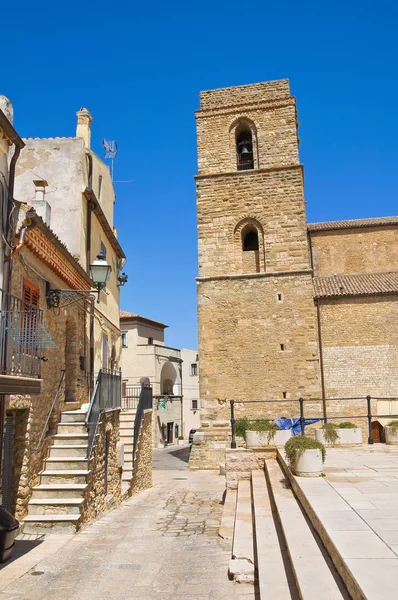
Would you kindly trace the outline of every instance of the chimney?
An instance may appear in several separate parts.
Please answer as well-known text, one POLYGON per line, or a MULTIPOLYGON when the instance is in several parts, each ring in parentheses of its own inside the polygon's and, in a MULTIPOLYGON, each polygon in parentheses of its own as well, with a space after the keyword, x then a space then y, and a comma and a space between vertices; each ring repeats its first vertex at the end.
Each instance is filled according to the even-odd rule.
POLYGON ((83 138, 86 149, 90 149, 91 129, 92 116, 86 108, 83 107, 76 113, 77 117, 77 122, 76 137, 83 138))
POLYGON ((48 226, 50 226, 51 220, 51 208, 49 204, 45 198, 45 189, 48 185, 48 182, 45 180, 34 180, 33 182, 35 186, 35 200, 30 202, 36 212, 48 226))

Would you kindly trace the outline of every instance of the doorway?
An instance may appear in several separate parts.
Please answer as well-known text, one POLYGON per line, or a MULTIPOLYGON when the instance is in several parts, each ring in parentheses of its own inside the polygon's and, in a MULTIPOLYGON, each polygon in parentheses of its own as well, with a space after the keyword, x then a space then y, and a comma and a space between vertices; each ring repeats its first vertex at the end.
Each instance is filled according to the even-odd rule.
POLYGON ((173 444, 173 430, 174 422, 168 422, 167 425, 167 443, 169 444, 173 444))

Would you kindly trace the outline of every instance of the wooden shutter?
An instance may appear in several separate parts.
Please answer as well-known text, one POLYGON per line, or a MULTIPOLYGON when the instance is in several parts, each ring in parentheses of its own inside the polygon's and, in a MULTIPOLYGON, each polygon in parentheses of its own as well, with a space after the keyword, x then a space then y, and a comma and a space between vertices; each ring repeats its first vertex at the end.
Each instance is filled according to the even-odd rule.
POLYGON ((39 287, 31 283, 31 282, 24 278, 23 281, 23 290, 22 297, 23 301, 38 307, 40 302, 40 292, 39 287))

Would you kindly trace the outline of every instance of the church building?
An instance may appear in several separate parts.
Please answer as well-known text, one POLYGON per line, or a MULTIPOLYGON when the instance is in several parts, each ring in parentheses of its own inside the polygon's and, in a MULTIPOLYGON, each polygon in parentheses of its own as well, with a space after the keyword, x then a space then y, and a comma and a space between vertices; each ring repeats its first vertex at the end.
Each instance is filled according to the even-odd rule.
POLYGON ((304 397, 313 414, 323 414, 324 398, 357 397, 353 402, 328 401, 329 415, 366 414, 366 395, 373 396, 373 414, 398 414, 398 403, 390 399, 398 393, 398 216, 307 224, 305 203, 303 166, 300 162, 296 99, 291 95, 288 79, 207 91, 200 93, 200 110, 196 112, 198 153, 197 200, 199 268, 197 282, 200 370, 199 380, 202 403, 202 429, 192 450, 190 464, 197 468, 215 468, 221 460, 230 434, 230 399, 238 400, 236 417, 298 416, 298 398, 304 397), (280 400, 274 404, 243 405, 243 401, 256 400, 280 400))

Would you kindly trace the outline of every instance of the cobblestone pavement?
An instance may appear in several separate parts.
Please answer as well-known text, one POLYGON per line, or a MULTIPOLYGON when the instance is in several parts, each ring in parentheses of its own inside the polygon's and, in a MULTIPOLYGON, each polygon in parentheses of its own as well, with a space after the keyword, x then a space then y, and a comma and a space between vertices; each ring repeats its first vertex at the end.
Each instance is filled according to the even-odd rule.
POLYGON ((221 500, 224 488, 224 478, 211 472, 201 471, 190 472, 187 468, 189 448, 171 447, 155 451, 154 487, 131 499, 84 529, 50 557, 42 561, 22 577, 0 592, 0 600, 71 600, 151 600, 255 600, 254 586, 230 582, 227 577, 228 562, 230 557, 230 544, 217 537, 222 510, 221 500))

